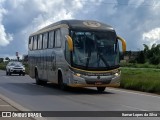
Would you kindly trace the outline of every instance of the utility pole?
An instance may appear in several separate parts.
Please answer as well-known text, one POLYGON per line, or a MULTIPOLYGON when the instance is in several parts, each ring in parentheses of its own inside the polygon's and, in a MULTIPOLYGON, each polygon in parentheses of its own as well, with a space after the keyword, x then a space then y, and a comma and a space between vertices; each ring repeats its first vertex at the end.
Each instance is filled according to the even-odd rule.
POLYGON ((19 62, 19 57, 18 52, 16 52, 17 59, 19 62))

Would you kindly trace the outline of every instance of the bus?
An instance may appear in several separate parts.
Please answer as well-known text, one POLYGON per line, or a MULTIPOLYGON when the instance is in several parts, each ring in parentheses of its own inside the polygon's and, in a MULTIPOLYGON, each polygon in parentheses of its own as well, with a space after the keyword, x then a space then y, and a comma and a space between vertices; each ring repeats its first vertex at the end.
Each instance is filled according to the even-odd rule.
POLYGON ((120 68, 120 54, 119 39, 122 44, 121 47, 124 53, 126 50, 126 43, 124 39, 118 36, 115 31, 111 26, 97 21, 89 20, 62 20, 55 23, 49 25, 35 32, 29 36, 28 47, 29 48, 28 53, 29 73, 30 77, 35 78, 36 84, 45 84, 48 82, 54 83, 59 85, 62 90, 65 90, 68 86, 73 87, 96 87, 98 91, 103 92, 107 86, 120 86, 120 77, 121 73, 120 68))

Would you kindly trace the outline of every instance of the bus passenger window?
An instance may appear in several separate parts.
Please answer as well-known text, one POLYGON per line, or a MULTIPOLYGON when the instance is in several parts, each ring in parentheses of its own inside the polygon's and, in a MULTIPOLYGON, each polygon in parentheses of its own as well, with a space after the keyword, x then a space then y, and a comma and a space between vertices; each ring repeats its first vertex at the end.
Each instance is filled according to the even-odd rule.
POLYGON ((33 49, 33 37, 30 37, 29 40, 29 46, 28 44, 29 50, 31 50, 33 49))
POLYGON ((55 47, 61 47, 61 38, 60 34, 61 36, 59 28, 57 31, 56 29, 55 38, 55 47))
POLYGON ((43 36, 43 49, 46 49, 48 46, 48 33, 44 33, 43 36))
POLYGON ((42 34, 38 36, 38 49, 42 49, 42 34))
POLYGON ((52 32, 49 32, 49 44, 48 48, 53 48, 54 46, 54 31, 50 31, 52 32))
POLYGON ((34 38, 33 49, 36 50, 37 48, 37 36, 34 36, 34 38))

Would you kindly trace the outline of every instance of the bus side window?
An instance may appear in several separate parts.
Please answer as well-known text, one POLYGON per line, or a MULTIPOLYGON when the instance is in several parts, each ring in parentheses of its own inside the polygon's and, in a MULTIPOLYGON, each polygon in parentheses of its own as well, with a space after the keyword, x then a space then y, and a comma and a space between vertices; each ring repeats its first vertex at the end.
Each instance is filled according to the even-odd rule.
POLYGON ((30 37, 29 40, 29 46, 28 44, 29 50, 31 50, 33 49, 33 37, 30 37))
POLYGON ((41 34, 39 35, 38 36, 38 49, 42 49, 42 34, 41 34))
POLYGON ((55 31, 55 47, 61 47, 61 37, 60 30, 59 29, 55 31))
POLYGON ((70 57, 70 52, 67 41, 65 43, 65 57, 67 62, 70 63, 71 63, 70 59, 71 55, 70 57))
POLYGON ((46 49, 48 46, 48 33, 49 32, 43 34, 43 49, 46 49))
POLYGON ((36 50, 37 48, 37 36, 34 36, 34 38, 33 42, 34 40, 33 45, 33 49, 36 50))
POLYGON ((54 31, 50 31, 49 34, 49 43, 48 48, 53 48, 54 46, 54 31))

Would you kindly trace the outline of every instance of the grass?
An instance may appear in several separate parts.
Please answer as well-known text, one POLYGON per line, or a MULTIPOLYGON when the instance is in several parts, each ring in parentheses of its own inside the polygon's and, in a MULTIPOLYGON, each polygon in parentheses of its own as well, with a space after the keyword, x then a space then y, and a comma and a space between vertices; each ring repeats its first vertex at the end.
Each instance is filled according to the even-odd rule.
POLYGON ((6 68, 7 63, 0 63, 0 70, 5 70, 6 68))
POLYGON ((122 68, 121 84, 120 87, 122 88, 136 90, 140 91, 149 92, 160 93, 160 70, 158 69, 130 69, 122 68))
POLYGON ((142 64, 133 63, 129 63, 121 62, 120 66, 121 64, 121 67, 126 67, 139 68, 149 68, 160 69, 160 64, 158 65, 153 65, 148 63, 142 64))

